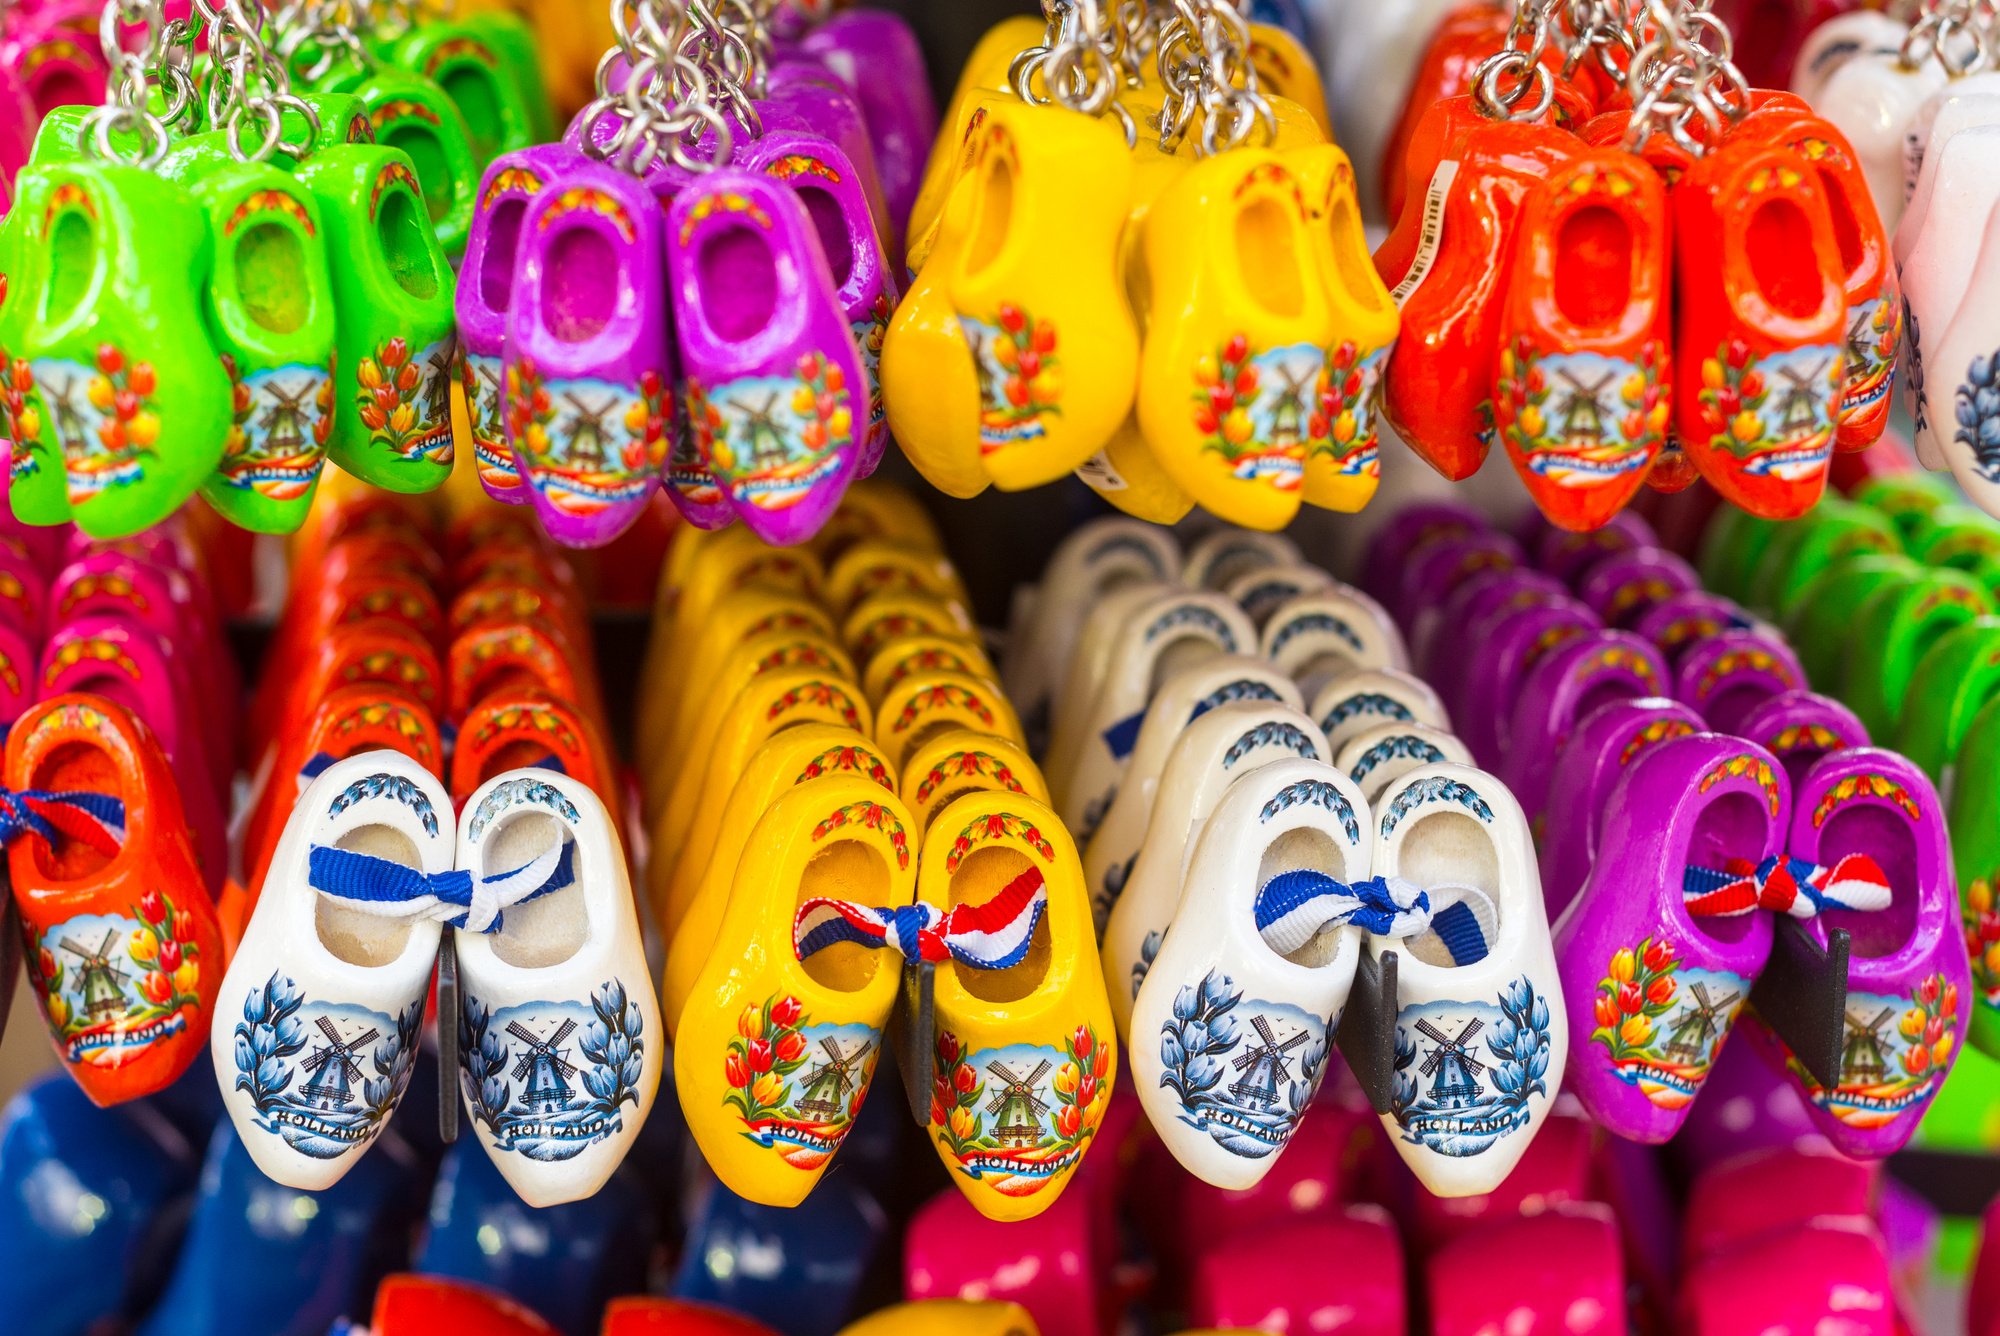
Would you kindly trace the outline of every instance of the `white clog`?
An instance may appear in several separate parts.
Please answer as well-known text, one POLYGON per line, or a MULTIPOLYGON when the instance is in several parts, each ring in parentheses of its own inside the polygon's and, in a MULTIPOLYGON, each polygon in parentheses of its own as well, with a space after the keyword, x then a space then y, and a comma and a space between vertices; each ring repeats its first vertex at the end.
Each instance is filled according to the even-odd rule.
POLYGON ((1240 606, 1260 630, 1283 602, 1302 595, 1333 590, 1338 586, 1330 574, 1315 566, 1292 565, 1258 567, 1246 571, 1230 580, 1223 592, 1240 606))
POLYGON ((1326 733, 1336 753, 1353 737, 1383 722, 1416 723, 1447 731, 1452 727, 1446 708, 1430 685, 1410 673, 1393 668, 1372 668, 1342 674, 1328 682, 1313 699, 1307 711, 1326 733))
POLYGON ((1302 712, 1276 702, 1244 701, 1218 706, 1188 726, 1171 749, 1153 803, 1144 841, 1107 919, 1100 953, 1120 1038, 1126 1036, 1132 1003, 1172 918, 1200 830, 1230 782, 1266 763, 1293 758, 1326 761, 1330 754, 1323 732, 1302 712))
POLYGON ((1182 583, 1195 589, 1223 590, 1235 579, 1249 571, 1269 566, 1288 567, 1305 564, 1296 543, 1283 535, 1225 527, 1208 534, 1190 547, 1182 571, 1182 583))
POLYGON ((497 1168, 528 1204, 541 1207, 591 1197, 618 1167, 652 1109, 667 1046, 622 849, 605 806, 586 785, 552 770, 509 770, 480 787, 467 801, 458 828, 458 865, 478 883, 554 858, 568 863, 566 883, 504 910, 495 931, 455 930, 463 1008, 460 1022, 461 1080, 471 1125, 497 1168))
POLYGON ((294 805, 253 913, 217 994, 210 1045, 225 1108, 255 1162, 267 1176, 288 1187, 313 1193, 333 1186, 372 1144, 400 1101, 412 1071, 442 928, 441 920, 316 889, 315 884, 353 889, 341 869, 407 868, 427 879, 450 873, 455 863, 450 799, 444 784, 401 753, 378 750, 337 761, 319 774, 294 805))
POLYGON ((1923 422, 1968 501, 1990 515, 2000 515, 2000 206, 1989 217, 1978 259, 1962 281, 1967 294, 1947 328, 1926 334, 1930 344, 1925 367, 1923 422))
POLYGON ((1173 673, 1155 694, 1138 729, 1115 799, 1089 839, 1082 864, 1098 931, 1102 931, 1111 906, 1121 890, 1144 838, 1161 776, 1174 745, 1192 721, 1216 707, 1235 701, 1269 701, 1302 710, 1304 704, 1294 683, 1263 660, 1245 655, 1220 655, 1173 673))
MULTIPOLYGON (((1921 463, 1935 471, 1949 466, 1946 445, 1956 428, 1953 419, 1931 421, 1930 362, 1933 353, 1967 299, 1970 279, 1984 247, 1989 221, 2000 204, 2000 125, 1970 127, 1931 148, 1925 171, 1935 173, 1922 224, 1900 269, 1908 318, 1907 343, 1911 363, 1903 384, 1916 422, 1913 443, 1921 463)), ((1940 366, 1940 379, 1951 382, 1965 369, 1940 366)))
POLYGON ((1893 234, 1903 208, 1904 136, 1910 123, 1925 100, 1945 84, 1946 74, 1934 59, 1913 68, 1904 65, 1899 57, 1868 54, 1852 57, 1826 78, 1813 102, 1815 110, 1844 134, 1854 149, 1885 229, 1893 234))
POLYGON ((1377 957, 1392 950, 1398 955, 1399 1002, 1392 1109, 1382 1120, 1399 1154, 1432 1194, 1454 1197, 1490 1193, 1504 1181, 1531 1142, 1561 1085, 1568 1047, 1567 1025, 1533 845, 1520 807, 1499 779, 1471 767, 1443 763, 1416 768, 1385 789, 1377 803, 1376 876, 1406 880, 1429 893, 1432 927, 1406 939, 1369 935, 1365 948, 1377 957))
POLYGON ((1182 587, 1174 583, 1146 581, 1119 587, 1102 595, 1088 611, 1061 679, 1061 685, 1050 701, 1048 743, 1038 758, 1060 806, 1067 777, 1058 764, 1060 758, 1077 750, 1078 737, 1110 666, 1111 656, 1125 619, 1146 602, 1182 587))
POLYGON ((1936 152, 1962 132, 2000 122, 2000 89, 1988 84, 1986 91, 1966 93, 1957 85, 1947 85, 1924 104, 1906 135, 1906 199, 1904 210, 1890 241, 1897 265, 1905 264, 1923 229, 1936 188, 1940 155, 1936 152))
POLYGON ((1802 43, 1791 74, 1789 89, 1810 103, 1815 102, 1823 85, 1837 69, 1859 55, 1898 55, 1908 34, 1907 25, 1876 10, 1858 10, 1836 15, 1814 29, 1802 43))
POLYGON ((1348 921, 1364 906, 1372 859, 1372 818, 1353 781, 1321 761, 1277 760, 1231 783, 1198 840, 1173 920, 1132 1007, 1130 1060, 1140 1103, 1171 1154, 1197 1178, 1224 1189, 1246 1189, 1266 1175, 1296 1129, 1326 1070, 1333 1037, 1359 962, 1363 930, 1348 921))
POLYGON ((1371 806, 1389 785, 1420 766, 1448 762, 1470 766, 1475 763, 1469 748, 1454 733, 1426 724, 1390 720, 1378 723, 1350 735, 1338 748, 1334 766, 1355 781, 1371 806))
POLYGON ((1409 661, 1402 636, 1385 610, 1371 597, 1352 587, 1342 586, 1334 591, 1300 596, 1282 603, 1262 628, 1259 647, 1264 655, 1298 682, 1305 697, 1312 700, 1325 685, 1339 675, 1357 670, 1387 668, 1407 670, 1409 661))

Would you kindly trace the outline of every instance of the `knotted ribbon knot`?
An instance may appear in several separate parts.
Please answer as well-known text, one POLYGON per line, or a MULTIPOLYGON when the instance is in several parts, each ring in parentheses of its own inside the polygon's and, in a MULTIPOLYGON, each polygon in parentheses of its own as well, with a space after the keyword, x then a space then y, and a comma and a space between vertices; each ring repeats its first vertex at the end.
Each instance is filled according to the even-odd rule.
POLYGON ((96 792, 70 791, 10 790, 0 786, 0 844, 8 844, 23 834, 34 834, 53 847, 61 838, 79 842, 109 857, 117 854, 126 837, 124 802, 117 798, 96 792))
POLYGON ((573 843, 563 839, 520 868, 477 879, 467 870, 448 870, 433 875, 397 862, 330 846, 313 845, 309 852, 308 882, 317 890, 353 903, 354 907, 385 917, 426 917, 472 932, 491 933, 502 930, 503 910, 574 884, 573 843))
POLYGON ((794 953, 802 961, 821 950, 842 942, 899 951, 908 963, 937 963, 949 958, 976 969, 1003 969, 1019 963, 1028 953, 1036 927, 1047 909, 1047 891, 1042 872, 1031 867, 1010 881, 996 896, 978 905, 962 904, 947 911, 925 903, 884 907, 819 896, 802 903, 794 920, 794 953))
POLYGON ((1475 887, 1451 885, 1427 889, 1403 878, 1379 876, 1347 884, 1317 869, 1294 869, 1274 875, 1258 892, 1253 906, 1257 926, 1267 945, 1282 955, 1291 955, 1326 930, 1351 925, 1377 937, 1404 939, 1431 932, 1461 967, 1482 960, 1490 950, 1486 930, 1467 896, 1439 905, 1432 892, 1479 892, 1475 887))
POLYGON ((1832 909, 1870 911, 1888 908, 1893 896, 1886 875, 1876 861, 1864 854, 1847 854, 1831 865, 1818 865, 1786 855, 1774 855, 1754 864, 1744 859, 1729 859, 1722 869, 1688 866, 1683 877, 1684 904, 1690 914, 1698 916, 1738 916, 1762 909, 1806 919, 1832 909))

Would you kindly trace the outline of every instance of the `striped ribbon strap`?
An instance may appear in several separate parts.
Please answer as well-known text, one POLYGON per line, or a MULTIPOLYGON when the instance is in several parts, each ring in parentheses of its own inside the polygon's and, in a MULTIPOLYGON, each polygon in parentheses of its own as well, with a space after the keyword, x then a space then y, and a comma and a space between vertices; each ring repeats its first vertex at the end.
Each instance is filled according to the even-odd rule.
POLYGON ((1777 854, 1755 863, 1739 859, 1729 860, 1722 869, 1690 866, 1683 871, 1684 904, 1690 914, 1700 916, 1738 916, 1762 909, 1806 919, 1830 909, 1881 910, 1891 904, 1892 892, 1884 872, 1872 858, 1863 854, 1847 854, 1831 865, 1816 865, 1805 860, 1777 854))
POLYGON ((564 839, 523 867, 476 880, 465 869, 428 874, 404 864, 330 846, 313 845, 309 852, 308 881, 315 889, 351 903, 355 908, 386 917, 427 917, 454 927, 484 934, 501 931, 504 910, 574 884, 573 843, 564 839))
POLYGON ((1352 925, 1374 936, 1396 939, 1433 935, 1459 966, 1483 960, 1490 950, 1487 927, 1473 907, 1472 894, 1485 895, 1474 887, 1453 885, 1425 889, 1405 879, 1380 876, 1349 884, 1316 869, 1295 869, 1274 875, 1258 892, 1254 903, 1255 923, 1268 946, 1287 956, 1329 929, 1352 925))
POLYGON ((117 854, 126 837, 125 808, 121 799, 100 793, 83 791, 0 790, 0 844, 7 844, 24 834, 33 834, 52 846, 63 840, 78 842, 108 857, 117 854))
POLYGON ((950 958, 973 968, 996 970, 1016 965, 1027 956, 1036 927, 1047 909, 1047 891, 1042 872, 1031 867, 1013 879, 994 898, 977 905, 959 905, 947 911, 924 903, 883 908, 821 896, 802 903, 794 921, 795 954, 802 961, 819 951, 842 942, 899 951, 908 962, 940 962, 950 958))

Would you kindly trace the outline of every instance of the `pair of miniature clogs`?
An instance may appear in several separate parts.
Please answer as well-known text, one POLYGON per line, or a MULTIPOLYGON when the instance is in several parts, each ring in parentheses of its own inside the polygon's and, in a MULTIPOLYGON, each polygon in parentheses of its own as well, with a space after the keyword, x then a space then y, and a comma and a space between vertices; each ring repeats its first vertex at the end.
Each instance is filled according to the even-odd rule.
POLYGON ((458 1027, 463 1093, 480 1141, 506 1178, 533 1205, 588 1197, 610 1176, 650 1111, 663 1060, 661 1027, 619 841, 602 800, 577 779, 542 767, 505 772, 470 795, 455 830, 448 825, 452 798, 438 779, 401 753, 368 752, 329 764, 298 799, 222 988, 210 1044, 229 1113, 261 1169, 282 1183, 311 1190, 333 1184, 372 1142, 401 1099, 413 1068, 440 934, 450 926, 456 943, 461 1012, 442 1021, 458 1027))

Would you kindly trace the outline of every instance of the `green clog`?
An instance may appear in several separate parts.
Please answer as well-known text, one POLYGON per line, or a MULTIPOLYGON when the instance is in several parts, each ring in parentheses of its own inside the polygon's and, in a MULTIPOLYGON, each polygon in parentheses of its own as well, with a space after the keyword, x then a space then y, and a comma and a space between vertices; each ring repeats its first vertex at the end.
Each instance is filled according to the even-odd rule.
POLYGON ((1981 617, 1946 632, 1923 654, 1910 678, 1896 749, 1923 768, 1942 788, 1964 737, 1974 718, 1989 700, 2000 697, 2000 617, 1981 617))
POLYGON ((350 92, 367 106, 374 143, 404 151, 414 168, 422 202, 446 257, 454 263, 464 250, 473 214, 482 166, 473 149, 470 132, 458 106, 435 81, 412 71, 384 66, 368 70, 344 62, 314 84, 314 92, 350 92))
POLYGON ((1871 478, 1853 491, 1847 499, 1873 508, 1885 515, 1906 538, 1929 513, 1939 506, 1960 501, 1960 494, 1945 476, 1921 472, 1911 472, 1871 478))
POLYGON ((1993 602, 1983 586, 1961 571, 1941 567, 1877 591, 1855 610, 1845 638, 1845 663, 1838 679, 1841 696, 1874 738, 1896 738, 1911 678, 1921 657, 1947 633, 1993 611, 1993 602))
POLYGON ((1779 618, 1816 574, 1844 557, 1874 553, 1900 553, 1903 549, 1901 538, 1887 518, 1870 508, 1829 496, 1800 520, 1777 525, 1777 532, 1765 547, 1749 589, 1750 608, 1779 618))
POLYGON ((537 144, 537 120, 513 56, 492 41, 492 26, 469 19, 421 22, 393 42, 391 59, 396 65, 416 72, 435 82, 452 100, 464 118, 475 157, 482 167, 496 156, 537 144))
POLYGON ((1841 666, 1852 642, 1854 612, 1869 596, 1886 587, 1916 578, 1924 569, 1907 556, 1877 554, 1847 558, 1824 569, 1805 585, 1780 623, 1790 644, 1798 655, 1810 681, 1828 694, 1833 694, 1841 678, 1841 666))
POLYGON ((45 435, 43 427, 53 421, 27 359, 19 356, 20 336, 41 289, 39 263, 45 252, 28 244, 30 214, 17 207, 0 224, 0 318, 0 422, 12 443, 9 466, 9 505, 15 517, 23 523, 40 526, 68 523, 71 518, 60 445, 52 431, 45 435))
POLYGON ((1696 564, 1705 588, 1741 603, 1747 598, 1749 581, 1765 548, 1783 522, 1763 519, 1727 503, 1716 510, 1702 538, 1696 564))
POLYGON ((1909 551, 1928 565, 1970 570, 1985 562, 2000 560, 2000 523, 1968 505, 1938 506, 1917 528, 1910 538, 1909 551))
POLYGON ((312 194, 324 227, 335 303, 337 346, 333 398, 336 417, 326 450, 339 468, 379 487, 408 494, 433 490, 448 478, 454 453, 449 395, 456 340, 452 274, 426 217, 414 169, 406 154, 387 146, 339 146, 318 151, 298 167, 296 177, 312 194))

